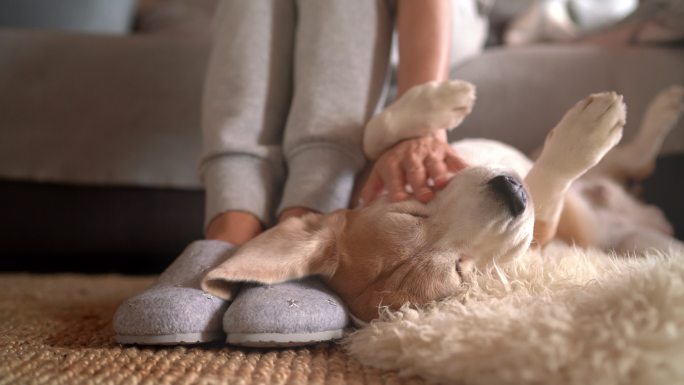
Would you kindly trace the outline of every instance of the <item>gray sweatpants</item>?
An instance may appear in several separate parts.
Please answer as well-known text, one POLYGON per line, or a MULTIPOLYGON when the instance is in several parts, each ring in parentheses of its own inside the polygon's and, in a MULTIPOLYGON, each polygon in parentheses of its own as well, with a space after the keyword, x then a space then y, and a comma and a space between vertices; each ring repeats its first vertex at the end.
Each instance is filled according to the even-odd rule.
POLYGON ((275 214, 289 207, 305 207, 324 212, 348 206, 355 175, 365 164, 361 143, 363 126, 377 106, 386 82, 392 25, 392 12, 387 1, 353 0, 224 0, 220 6, 213 50, 207 75, 203 105, 203 150, 200 169, 206 192, 205 225, 218 214, 230 210, 246 211, 256 215, 263 223, 271 224, 275 214))

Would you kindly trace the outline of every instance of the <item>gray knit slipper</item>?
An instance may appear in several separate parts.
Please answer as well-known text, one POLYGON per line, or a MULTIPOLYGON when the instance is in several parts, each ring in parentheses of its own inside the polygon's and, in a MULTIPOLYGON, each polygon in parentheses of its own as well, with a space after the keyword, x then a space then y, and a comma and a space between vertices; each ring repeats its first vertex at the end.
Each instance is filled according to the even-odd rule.
POLYGON ((252 347, 276 347, 299 346, 341 338, 345 328, 350 324, 346 307, 341 300, 316 278, 310 278, 300 281, 292 281, 274 285, 263 286, 245 283, 225 314, 223 321, 224 330, 227 334, 227 342, 236 345, 252 347))
POLYGON ((225 260, 233 248, 230 244, 215 240, 200 240, 190 244, 181 254, 160 276, 158 280, 152 287, 122 303, 113 316, 113 327, 116 333, 116 341, 123 344, 159 345, 191 343, 198 343, 224 340, 225 336, 222 329, 221 318, 228 306, 228 302, 203 292, 200 288, 200 281, 206 270, 211 269, 225 260))

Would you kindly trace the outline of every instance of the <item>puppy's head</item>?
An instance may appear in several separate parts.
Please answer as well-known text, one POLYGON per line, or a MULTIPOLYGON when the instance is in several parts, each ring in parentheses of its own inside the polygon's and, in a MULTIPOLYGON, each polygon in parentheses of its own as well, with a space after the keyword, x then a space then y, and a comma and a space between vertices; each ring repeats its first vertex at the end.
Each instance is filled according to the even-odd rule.
POLYGON ((320 275, 345 302, 356 317, 368 321, 378 316, 378 306, 398 307, 406 303, 422 304, 451 295, 461 283, 467 264, 483 267, 491 261, 513 258, 525 252, 532 238, 533 211, 526 192, 519 178, 510 172, 487 167, 470 167, 456 174, 445 189, 427 204, 412 200, 396 203, 380 200, 366 207, 349 210, 341 210, 325 215, 312 214, 301 218, 291 218, 242 246, 233 256, 206 276, 203 282, 203 289, 225 298, 231 298, 232 282, 249 281, 271 284, 312 275, 320 275))

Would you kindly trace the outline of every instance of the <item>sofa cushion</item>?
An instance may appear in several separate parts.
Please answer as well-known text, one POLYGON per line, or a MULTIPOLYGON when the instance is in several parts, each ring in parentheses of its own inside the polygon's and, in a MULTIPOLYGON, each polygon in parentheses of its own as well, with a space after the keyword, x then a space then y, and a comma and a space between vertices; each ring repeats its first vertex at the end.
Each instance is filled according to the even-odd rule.
POLYGON ((0 144, 0 177, 12 179, 69 183, 195 188, 200 186, 197 169, 201 138, 200 109, 205 72, 210 42, 202 39, 175 39, 168 37, 114 37, 95 35, 0 29, 0 112, 0 126, 2 133, 0 144))
POLYGON ((186 38, 191 37, 210 38, 215 9, 217 5, 217 0, 194 0, 190 1, 184 0, 141 0, 136 21, 136 33, 146 34, 165 35, 186 38))
MULTIPOLYGON (((658 92, 674 84, 684 84, 684 50, 680 47, 605 47, 594 45, 552 44, 514 48, 490 49, 478 57, 465 63, 452 71, 451 77, 469 81, 477 85, 477 99, 473 111, 462 124, 450 133, 451 140, 469 137, 482 137, 500 140, 528 152, 542 145, 546 135, 572 105, 591 93, 613 90, 624 95, 628 111, 624 142, 633 137, 639 126, 648 104, 658 92)), ((663 144, 662 154, 684 153, 684 118, 680 120, 663 144)))

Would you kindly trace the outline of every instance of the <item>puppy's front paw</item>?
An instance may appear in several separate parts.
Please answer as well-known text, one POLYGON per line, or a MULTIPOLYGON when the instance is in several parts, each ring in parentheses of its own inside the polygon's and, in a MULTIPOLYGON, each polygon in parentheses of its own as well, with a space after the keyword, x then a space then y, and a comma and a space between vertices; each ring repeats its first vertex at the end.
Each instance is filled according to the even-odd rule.
POLYGON ((591 95, 579 102, 566 113, 559 124, 550 132, 545 144, 542 156, 546 161, 552 163, 558 171, 564 173, 566 177, 574 178, 578 177, 601 160, 605 154, 619 142, 622 137, 623 129, 626 119, 626 109, 622 96, 612 92, 605 92, 591 95))
POLYGON ((393 116, 392 122, 399 127, 405 135, 422 136, 439 129, 450 129, 458 126, 472 110, 475 99, 475 87, 470 83, 458 80, 440 82, 432 82, 412 88, 386 110, 393 116))
POLYGON ((376 158, 381 152, 402 140, 407 138, 425 136, 441 129, 450 129, 458 126, 471 111, 475 100, 475 86, 468 82, 456 80, 439 82, 436 81, 413 87, 383 111, 371 119, 366 127, 364 135, 364 150, 371 159, 376 158))

